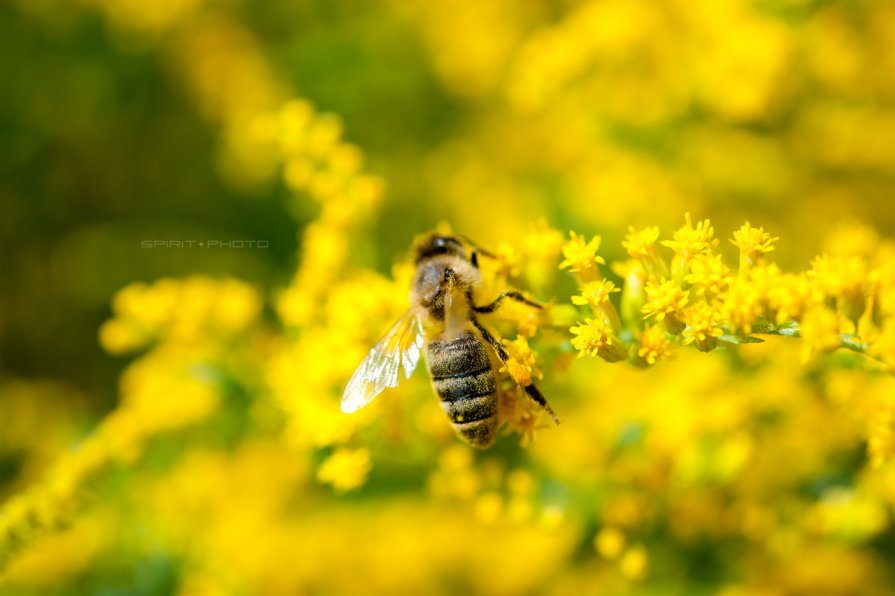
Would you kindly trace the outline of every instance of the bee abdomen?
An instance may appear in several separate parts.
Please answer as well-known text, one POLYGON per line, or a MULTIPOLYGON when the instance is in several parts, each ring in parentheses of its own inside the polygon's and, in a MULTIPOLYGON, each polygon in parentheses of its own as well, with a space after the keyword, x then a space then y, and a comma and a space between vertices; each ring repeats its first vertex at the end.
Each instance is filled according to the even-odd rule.
POLYGON ((458 434, 475 446, 488 447, 496 437, 498 403, 494 373, 481 341, 469 332, 449 342, 434 342, 427 347, 427 359, 434 387, 442 402, 442 406, 458 434))

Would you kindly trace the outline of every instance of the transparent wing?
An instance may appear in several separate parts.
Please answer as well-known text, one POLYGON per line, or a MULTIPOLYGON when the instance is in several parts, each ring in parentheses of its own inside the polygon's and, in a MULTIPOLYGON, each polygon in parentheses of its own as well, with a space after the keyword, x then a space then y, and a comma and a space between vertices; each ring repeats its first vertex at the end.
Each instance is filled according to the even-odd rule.
POLYGON ((372 349, 348 382, 342 397, 341 408, 343 412, 352 413, 365 406, 386 388, 398 385, 400 369, 403 369, 405 378, 409 378, 418 364, 424 337, 422 327, 418 319, 409 311, 404 314, 372 349))

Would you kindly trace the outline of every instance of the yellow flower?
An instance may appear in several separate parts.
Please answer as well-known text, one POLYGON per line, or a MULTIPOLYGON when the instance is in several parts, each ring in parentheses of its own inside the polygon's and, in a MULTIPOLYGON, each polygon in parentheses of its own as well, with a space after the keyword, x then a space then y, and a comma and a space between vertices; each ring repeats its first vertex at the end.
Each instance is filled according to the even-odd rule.
POLYGON ((575 336, 571 341, 572 345, 579 351, 579 358, 585 355, 598 356, 609 362, 615 362, 625 358, 625 351, 620 339, 614 336, 611 331, 602 320, 585 319, 585 322, 571 328, 570 332, 575 336))
POLYGON ((729 269, 722 259, 721 255, 702 254, 695 257, 689 261, 690 273, 685 276, 685 282, 695 287, 696 296, 716 297, 720 295, 726 288, 730 281, 729 269))
POLYGON ((857 321, 863 313, 866 304, 865 297, 865 288, 868 284, 868 273, 866 263, 862 256, 840 257, 832 257, 825 255, 815 258, 810 274, 824 293, 837 299, 837 305, 848 320, 857 321))
POLYGON ((821 301, 823 297, 815 283, 804 274, 786 274, 779 277, 776 283, 769 287, 767 293, 768 308, 774 316, 775 322, 779 324, 800 318, 807 309, 821 301))
POLYGON ((506 422, 508 430, 519 433, 521 437, 521 445, 526 446, 534 439, 534 432, 539 426, 538 422, 542 413, 543 409, 525 394, 523 390, 518 387, 513 387, 507 390, 500 391, 498 396, 499 402, 499 424, 506 422))
POLYGON ((317 479, 323 483, 330 484, 336 492, 345 492, 358 488, 364 483, 372 465, 369 451, 363 448, 354 450, 346 448, 339 448, 328 458, 322 463, 317 472, 317 479))
POLYGON ((688 261, 698 255, 710 253, 713 248, 717 246, 719 241, 713 237, 714 232, 709 219, 698 222, 696 226, 692 225, 691 217, 688 212, 685 216, 685 225, 677 229, 673 235, 673 240, 661 242, 661 244, 674 250, 675 254, 683 260, 688 261))
POLYGON ((596 254, 599 248, 602 239, 598 236, 593 237, 590 241, 586 241, 584 236, 580 236, 574 232, 570 232, 570 240, 565 243, 562 248, 564 259, 560 264, 560 268, 568 268, 573 272, 581 274, 595 270, 597 264, 605 264, 604 259, 596 254))
POLYGON ((656 245, 660 233, 658 227, 648 227, 638 231, 634 227, 629 227, 629 231, 622 243, 630 256, 640 262, 644 270, 658 277, 666 277, 668 272, 666 263, 659 254, 656 245))
POLYGON ((611 281, 605 280, 586 282, 581 288, 581 294, 572 296, 571 300, 573 304, 580 305, 590 305, 593 309, 597 309, 610 302, 610 293, 621 292, 611 281))
POLYGON ((537 368, 534 354, 527 342, 525 336, 520 336, 513 340, 507 340, 505 338, 502 342, 510 356, 510 358, 505 367, 501 367, 500 372, 506 371, 520 386, 525 387, 532 384, 533 377, 539 379, 543 378, 541 371, 537 368))
POLYGON ((892 369, 895 370, 895 318, 890 318, 885 321, 879 335, 870 347, 870 353, 876 356, 892 369))
POLYGON ((687 323, 687 327, 683 332, 684 344, 696 343, 698 349, 705 352, 713 350, 717 344, 717 338, 723 334, 721 327, 723 316, 720 310, 711 306, 705 302, 698 302, 686 310, 683 314, 683 322, 687 323))
POLYGON ((823 291, 831 297, 838 297, 852 295, 861 295, 868 278, 866 262, 861 256, 842 257, 823 255, 816 258, 812 263, 812 268, 810 274, 817 282, 823 291))
POLYGON ((642 579, 646 575, 649 564, 649 558, 647 550, 641 545, 636 545, 627 550, 622 557, 619 564, 620 569, 623 575, 628 578, 634 580, 642 579))
MULTIPOLYGON (((545 219, 539 219, 529 230, 525 235, 523 239, 524 250, 527 257, 543 260, 552 260, 559 254, 561 250, 565 253, 563 237, 561 232, 549 226, 545 219)), ((599 239, 596 244, 599 245, 599 239)))
POLYGON ((659 283, 652 281, 648 281, 645 288, 647 301, 641 309, 647 319, 655 314, 657 321, 662 321, 666 316, 681 312, 686 306, 689 295, 688 291, 684 290, 674 282, 669 280, 659 283))
POLYGON ((497 268, 495 275, 504 278, 509 278, 518 277, 520 273, 520 258, 515 248, 512 245, 505 243, 500 244, 495 252, 497 268))
POLYGON ((625 248, 631 257, 639 259, 651 259, 656 258, 657 254, 655 245, 661 232, 657 226, 652 226, 638 231, 633 227, 629 227, 629 231, 622 243, 623 248, 625 248))
POLYGON ((761 297, 756 288, 745 280, 739 278, 730 285, 724 297, 723 308, 725 316, 733 331, 740 331, 746 334, 751 333, 752 325, 762 315, 761 297))
POLYGON ((640 365, 654 365, 659 359, 668 358, 671 354, 673 344, 667 338, 663 326, 655 325, 646 328, 639 336, 638 340, 637 355, 640 360, 640 365))
POLYGON ((780 239, 777 237, 771 237, 769 233, 764 232, 763 227, 753 228, 748 221, 740 229, 734 232, 731 242, 739 248, 740 252, 740 273, 745 272, 754 264, 761 260, 765 254, 774 250, 773 243, 780 239))
POLYGON ((895 457, 895 397, 887 394, 877 406, 869 423, 868 436, 868 451, 873 466, 878 469, 895 457))
POLYGON ((674 281, 669 280, 659 283, 649 280, 645 286, 646 300, 640 311, 644 313, 646 319, 655 316, 656 320, 664 324, 670 333, 677 334, 683 330, 683 326, 678 315, 686 308, 689 296, 689 291, 684 290, 674 281))
POLYGON ((841 345, 841 341, 839 329, 839 316, 833 311, 823 306, 817 306, 805 313, 801 320, 800 332, 803 343, 802 358, 806 361, 816 354, 822 352, 833 350, 841 345))
POLYGON ((602 528, 593 541, 597 551, 604 559, 614 559, 618 557, 624 549, 626 541, 624 533, 614 526, 610 526, 602 528))

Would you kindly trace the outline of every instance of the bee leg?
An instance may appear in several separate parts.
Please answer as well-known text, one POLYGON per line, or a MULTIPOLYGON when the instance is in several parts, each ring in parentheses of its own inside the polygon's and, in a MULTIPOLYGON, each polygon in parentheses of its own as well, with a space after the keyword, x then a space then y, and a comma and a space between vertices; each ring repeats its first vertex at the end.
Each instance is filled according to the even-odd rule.
POLYGON ((459 236, 459 238, 472 248, 470 259, 471 264, 477 269, 479 268, 478 257, 481 255, 488 258, 497 259, 496 255, 486 250, 481 248, 465 236, 459 236))
POLYGON ((537 309, 542 309, 543 306, 524 297, 519 291, 503 291, 491 304, 482 306, 473 306, 473 310, 478 313, 490 313, 494 312, 505 298, 509 298, 518 302, 520 302, 537 309))
MULTIPOLYGON (((499 341, 483 326, 473 317, 472 322, 485 340, 490 344, 495 351, 500 361, 505 365, 510 358, 509 355, 499 341)), ((542 393, 536 387, 533 383, 523 386, 519 385, 528 395, 534 401, 544 409, 552 418, 554 423, 558 425, 560 421, 542 393)))

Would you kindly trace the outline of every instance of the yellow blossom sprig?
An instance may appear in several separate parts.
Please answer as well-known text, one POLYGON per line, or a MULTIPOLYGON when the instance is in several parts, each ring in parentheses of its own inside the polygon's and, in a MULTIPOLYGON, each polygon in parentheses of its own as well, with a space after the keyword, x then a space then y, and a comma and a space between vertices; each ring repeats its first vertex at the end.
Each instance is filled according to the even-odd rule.
POLYGON ((606 280, 586 282, 581 288, 581 293, 571 298, 572 303, 576 305, 585 305, 590 306, 595 315, 600 315, 614 333, 618 333, 621 327, 618 313, 610 301, 610 294, 620 292, 620 289, 615 287, 613 282, 606 280))
POLYGON ((638 261, 643 267, 639 270, 645 273, 644 277, 657 277, 662 278, 668 276, 667 264, 658 252, 657 243, 660 233, 659 227, 654 226, 638 230, 629 226, 629 231, 622 243, 629 256, 638 261))
POLYGON ((740 249, 740 253, 739 270, 741 275, 746 273, 752 266, 756 264, 768 253, 774 250, 773 243, 780 239, 777 237, 772 237, 761 227, 755 228, 747 221, 740 229, 734 232, 731 242, 740 249))
POLYGON ((317 472, 317 477, 320 482, 331 485, 336 493, 341 493, 356 489, 363 484, 372 466, 370 455, 368 449, 359 449, 353 450, 345 448, 339 448, 321 464, 317 472))
POLYGON ((663 324, 669 332, 676 335, 684 331, 684 326, 679 317, 688 304, 689 291, 683 289, 674 281, 668 280, 660 282, 650 281, 646 284, 645 290, 647 301, 641 309, 645 319, 655 316, 657 321, 663 324))
MULTIPOLYGON (((733 278, 721 255, 712 252, 718 243, 708 219, 694 225, 687 213, 684 226, 675 231, 672 241, 659 241, 659 228, 631 229, 622 244, 631 260, 611 265, 613 271, 623 277, 621 326, 614 325, 602 308, 612 305, 608 297, 618 289, 612 282, 578 277, 579 293, 571 298, 572 305, 589 307, 597 319, 588 319, 571 328, 573 347, 582 355, 595 355, 615 363, 623 351, 634 364, 648 366, 669 355, 674 344, 691 345, 704 352, 712 351, 720 344, 742 344, 762 341, 754 333, 802 338, 804 360, 840 348, 867 354, 890 365, 895 362, 895 350, 886 346, 895 345, 895 324, 880 325, 893 309, 877 309, 874 305, 888 300, 881 288, 894 286, 895 274, 888 274, 883 258, 872 271, 862 256, 818 257, 809 271, 798 274, 783 273, 777 265, 765 259, 778 239, 748 222, 733 234, 732 242, 740 249, 739 275, 733 278), (670 266, 656 246, 666 246, 674 251, 670 266), (660 271, 671 271, 671 279, 655 275, 660 271)), ((564 267, 579 263, 594 267, 595 244, 572 232, 564 267)))
POLYGON ((195 425, 214 414, 218 406, 218 396, 214 387, 190 373, 176 374, 182 367, 161 368, 150 362, 148 375, 141 373, 120 407, 107 416, 91 435, 59 459, 40 482, 5 502, 0 510, 0 570, 8 559, 43 534, 65 525, 89 503, 89 486, 115 466, 130 464, 141 455, 151 440, 161 435, 195 425))
POLYGON ((570 231, 570 240, 563 245, 562 252, 564 259, 559 266, 562 270, 568 268, 571 272, 575 273, 581 281, 591 281, 599 278, 598 264, 605 264, 605 260, 597 254, 601 243, 601 238, 597 235, 589 241, 582 235, 570 231))
POLYGON ((685 274, 691 259, 701 255, 710 255, 712 250, 718 245, 719 241, 714 236, 714 231, 709 219, 698 222, 694 227, 692 223, 690 213, 685 213, 685 225, 677 229, 673 235, 673 240, 661 242, 661 244, 672 249, 676 255, 671 264, 671 273, 672 279, 678 280, 685 274))
POLYGON ((609 362, 617 362, 626 358, 626 350, 622 342, 605 324, 602 320, 585 319, 584 323, 571 328, 570 331, 574 336, 571 341, 572 345, 579 351, 579 358, 585 355, 596 355, 609 362))

